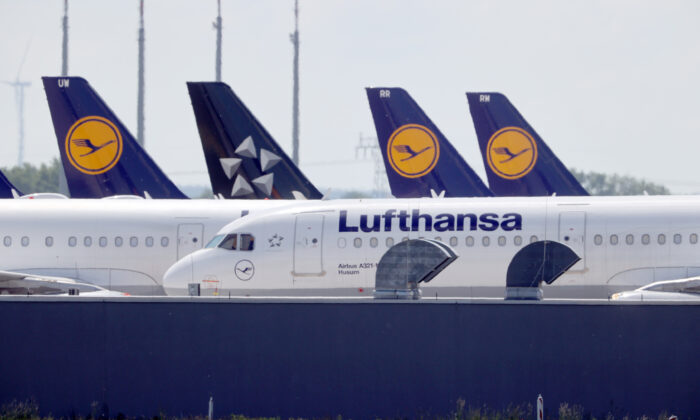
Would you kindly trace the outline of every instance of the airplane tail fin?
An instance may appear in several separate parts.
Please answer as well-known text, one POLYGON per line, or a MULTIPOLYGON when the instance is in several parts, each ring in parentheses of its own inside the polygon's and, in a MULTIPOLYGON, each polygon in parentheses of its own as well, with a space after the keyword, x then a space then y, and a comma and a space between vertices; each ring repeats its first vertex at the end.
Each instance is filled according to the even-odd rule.
POLYGON ((396 198, 409 198, 438 196, 455 197, 477 197, 490 196, 494 195, 407 92, 400 88, 367 88, 366 90, 374 122, 392 193, 396 198))
POLYGON ((322 195, 293 162, 279 145, 227 84, 219 82, 188 82, 187 84, 205 156, 213 192, 228 198, 275 198, 294 199, 299 197, 299 193, 308 199, 321 199, 322 195))
POLYGON ((14 198, 15 194, 22 195, 12 183, 8 180, 4 174, 0 170, 0 198, 14 198))
POLYGON ((554 194, 566 196, 588 195, 588 193, 505 96, 499 93, 475 93, 467 92, 467 96, 470 110, 481 150, 490 188, 499 196, 541 196, 554 194))
POLYGON ((146 192, 155 198, 187 198, 162 171, 138 143, 112 111, 88 83, 85 79, 78 77, 42 77, 69 189, 73 198, 98 198, 116 195, 133 195, 144 196, 146 192))

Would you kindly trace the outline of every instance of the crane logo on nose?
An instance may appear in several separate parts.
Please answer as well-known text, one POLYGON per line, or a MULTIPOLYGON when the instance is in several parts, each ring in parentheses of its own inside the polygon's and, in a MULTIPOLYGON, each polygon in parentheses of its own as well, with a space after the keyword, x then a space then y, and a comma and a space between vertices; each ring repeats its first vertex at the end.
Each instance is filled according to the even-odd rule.
POLYGON ((244 281, 248 281, 253 277, 255 270, 253 263, 250 260, 244 259, 239 261, 236 265, 234 269, 236 277, 240 280, 244 281))
POLYGON ((80 119, 73 124, 68 131, 65 142, 65 152, 71 165, 81 172, 91 175, 97 175, 106 172, 115 166, 120 159, 123 149, 123 142, 121 134, 116 125, 106 118, 95 116, 89 116, 80 119))

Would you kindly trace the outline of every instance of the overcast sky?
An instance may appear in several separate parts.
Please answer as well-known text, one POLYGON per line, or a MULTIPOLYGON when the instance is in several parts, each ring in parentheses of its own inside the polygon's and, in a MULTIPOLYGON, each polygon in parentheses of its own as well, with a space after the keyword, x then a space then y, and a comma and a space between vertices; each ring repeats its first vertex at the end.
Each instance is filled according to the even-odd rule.
MULTIPOLYGON (((373 186, 373 161, 354 158, 359 133, 376 136, 363 87, 370 86, 397 86, 405 88, 480 175, 484 172, 464 92, 469 91, 499 91, 506 94, 566 165, 578 169, 637 176, 669 186, 676 193, 700 192, 700 1, 630 1, 300 0, 301 168, 318 187, 369 189, 373 186)), ((208 177, 185 81, 214 79, 216 0, 146 0, 146 148, 155 160, 177 184, 208 184, 208 177)), ((292 54, 293 0, 222 0, 223 30, 223 81, 230 85, 291 156, 292 54)), ((134 134, 136 127, 138 0, 69 0, 69 74, 85 77, 134 134)), ((0 0, 0 80, 15 80, 23 55, 28 50, 19 78, 33 82, 25 96, 25 161, 38 164, 59 155, 40 76, 60 74, 63 0, 0 0)), ((0 84, 0 166, 13 166, 17 160, 18 129, 14 90, 0 84)))

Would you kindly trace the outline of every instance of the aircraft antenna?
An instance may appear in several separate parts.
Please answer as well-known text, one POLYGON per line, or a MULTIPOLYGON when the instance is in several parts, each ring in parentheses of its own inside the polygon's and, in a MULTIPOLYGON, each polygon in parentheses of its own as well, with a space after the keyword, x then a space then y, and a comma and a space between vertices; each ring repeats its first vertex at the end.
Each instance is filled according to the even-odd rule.
POLYGON ((215 67, 216 75, 216 81, 219 82, 221 81, 222 51, 222 25, 221 8, 221 4, 220 0, 217 0, 218 13, 216 21, 213 24, 214 29, 216 29, 216 60, 215 67))
POLYGON ((145 89, 144 72, 144 51, 145 47, 144 14, 144 0, 140 0, 140 22, 138 34, 138 87, 137 110, 137 142, 143 147, 145 143, 144 130, 144 93, 145 89))
POLYGON ((295 165, 299 166, 299 46, 298 15, 298 0, 295 0, 294 6, 295 28, 294 32, 290 35, 290 39, 294 47, 293 70, 293 128, 292 132, 293 150, 293 155, 292 159, 295 165))

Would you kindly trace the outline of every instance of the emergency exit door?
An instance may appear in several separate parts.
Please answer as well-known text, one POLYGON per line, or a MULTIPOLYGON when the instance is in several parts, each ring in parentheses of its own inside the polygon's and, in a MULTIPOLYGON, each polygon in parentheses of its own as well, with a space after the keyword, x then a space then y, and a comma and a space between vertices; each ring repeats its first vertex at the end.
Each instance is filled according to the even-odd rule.
POLYGON ((293 275, 298 276, 321 276, 325 275, 323 268, 323 249, 322 244, 324 215, 320 214, 309 213, 296 215, 295 228, 294 253, 294 262, 293 275))
POLYGON ((586 213, 582 211, 573 211, 569 212, 562 212, 559 216, 559 242, 568 246, 582 259, 569 269, 569 271, 580 271, 585 269, 585 225, 586 213))

